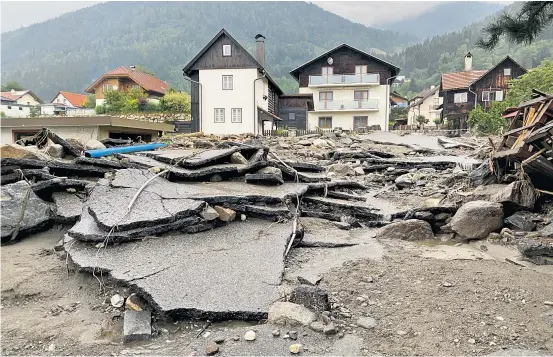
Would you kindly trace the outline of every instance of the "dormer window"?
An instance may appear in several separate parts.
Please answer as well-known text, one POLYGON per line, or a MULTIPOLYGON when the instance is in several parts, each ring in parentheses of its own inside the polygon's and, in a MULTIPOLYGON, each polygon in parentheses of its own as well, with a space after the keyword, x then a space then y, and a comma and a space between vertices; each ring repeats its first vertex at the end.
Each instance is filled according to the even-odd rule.
POLYGON ((223 56, 231 56, 231 45, 223 45, 223 56))
POLYGON ((511 68, 504 68, 504 75, 507 76, 511 76, 511 68))

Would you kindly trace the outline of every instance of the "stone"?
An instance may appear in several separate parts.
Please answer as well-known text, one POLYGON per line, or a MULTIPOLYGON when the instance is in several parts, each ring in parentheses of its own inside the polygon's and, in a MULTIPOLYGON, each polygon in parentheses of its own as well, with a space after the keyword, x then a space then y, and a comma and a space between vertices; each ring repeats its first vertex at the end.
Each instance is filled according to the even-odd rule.
POLYGON ((530 212, 522 211, 518 211, 513 214, 505 219, 505 224, 511 229, 517 231, 522 231, 529 232, 533 231, 536 227, 536 223, 532 221, 532 215, 530 212))
POLYGON ((299 141, 298 144, 304 146, 311 146, 313 142, 312 140, 307 139, 303 139, 299 141))
POLYGON ((322 277, 321 276, 317 274, 311 275, 312 274, 308 275, 307 274, 305 275, 297 276, 297 279, 300 284, 312 285, 314 286, 319 284, 322 279, 322 277))
POLYGON ((64 154, 62 145, 56 144, 51 144, 47 147, 46 152, 46 153, 52 157, 57 158, 62 158, 64 154))
POLYGON ((313 139, 312 145, 319 148, 325 148, 329 147, 328 141, 324 139, 319 138, 314 140, 313 139))
POLYGON ((361 327, 365 329, 374 329, 377 325, 377 323, 375 319, 371 317, 361 317, 356 321, 357 326, 361 327))
POLYGON ((287 143, 283 141, 282 141, 278 143, 278 148, 283 149, 289 149, 291 148, 290 144, 287 143))
POLYGON ((533 211, 538 195, 534 188, 526 181, 515 181, 508 185, 501 191, 491 197, 491 201, 501 203, 511 210, 526 210, 533 211))
POLYGON ((215 174, 210 177, 210 182, 219 182, 223 181, 223 179, 221 175, 219 174, 215 174))
POLYGON ((125 310, 124 314, 123 333, 123 342, 127 343, 127 342, 150 339, 151 335, 151 311, 145 311, 125 310))
POLYGON ((117 294, 116 294, 112 296, 110 300, 112 306, 118 308, 122 307, 124 305, 125 301, 125 300, 121 295, 117 294))
POLYGON ((318 321, 314 321, 309 325, 310 329, 316 332, 320 332, 319 333, 323 332, 325 325, 323 322, 318 321))
POLYGON ((229 222, 234 220, 236 216, 236 212, 234 210, 227 208, 219 206, 213 206, 214 210, 216 211, 219 216, 219 219, 224 222, 229 222))
POLYGON ((453 217, 450 223, 451 229, 456 233, 466 239, 484 239, 491 233, 500 229, 503 225, 503 208, 501 204, 487 201, 471 201, 461 206, 453 217))
POLYGON ((208 221, 212 221, 218 218, 219 218, 219 214, 215 209, 208 205, 204 208, 204 210, 200 212, 200 216, 205 220, 208 221))
POLYGON ((209 341, 207 344, 205 349, 206 355, 210 356, 215 354, 219 352, 219 346, 216 342, 212 341, 209 341))
POLYGON ((350 146, 353 142, 353 140, 349 138, 345 137, 340 140, 342 144, 346 146, 350 146))
POLYGON ((553 257, 553 239, 549 238, 538 237, 534 238, 524 238, 517 240, 517 248, 523 255, 528 256, 546 256, 553 257))
POLYGON ((290 353, 294 354, 298 354, 302 352, 303 350, 302 345, 298 343, 296 344, 294 344, 290 345, 289 349, 290 353))
POLYGON ((414 217, 415 219, 427 221, 431 221, 435 218, 434 217, 431 212, 425 211, 418 211, 420 212, 415 212, 414 217))
POLYGON ((0 147, 0 158, 24 159, 43 160, 47 160, 51 159, 48 156, 37 150, 33 150, 28 146, 24 146, 16 144, 5 144, 0 147))
POLYGON ((338 331, 337 327, 332 323, 328 323, 330 324, 325 325, 323 329, 323 333, 326 335, 333 335, 337 333, 338 331))
POLYGON ((259 170, 254 174, 245 174, 245 181, 250 184, 278 185, 283 185, 284 181, 281 170, 277 168, 273 167, 266 167, 259 170))
POLYGON ((94 139, 91 139, 86 142, 85 147, 86 150, 93 150, 104 149, 107 147, 99 141, 94 139))
POLYGON ((355 174, 359 176, 364 175, 365 175, 365 173, 362 167, 356 167, 354 170, 355 174))
POLYGON ((397 177, 395 180, 396 187, 401 188, 408 188, 414 185, 414 183, 415 183, 413 179, 412 174, 408 173, 409 174, 404 174, 397 177))
POLYGON ((434 235, 431 227, 429 223, 421 220, 413 219, 402 221, 389 224, 381 228, 377 236, 378 237, 384 239, 398 239, 410 241, 434 239, 434 235))
POLYGON ((439 213, 435 215, 434 216, 434 220, 439 221, 445 221, 451 218, 451 214, 447 213, 439 213))
POLYGON ((310 325, 310 323, 316 320, 316 314, 307 308, 298 304, 293 303, 289 302, 276 302, 270 307, 268 317, 268 323, 279 324, 285 324, 287 323, 306 326, 310 325))
POLYGON ((63 192, 52 192, 52 199, 56 207, 55 211, 56 213, 55 220, 60 223, 72 223, 77 222, 81 214, 84 204, 84 200, 75 194, 65 191, 63 192))
POLYGON ((298 331, 290 331, 286 334, 288 335, 290 339, 295 340, 297 340, 298 336, 298 331))
POLYGON ((315 286, 307 285, 299 285, 294 288, 290 296, 289 301, 303 306, 314 311, 321 311, 319 312, 330 310, 330 305, 327 292, 319 287, 315 286))
POLYGON ((339 163, 335 164, 332 164, 327 167, 327 172, 330 173, 334 173, 341 176, 355 176, 355 172, 353 168, 350 166, 345 164, 339 163))
POLYGON ((215 145, 209 141, 205 140, 195 140, 194 142, 194 146, 195 148, 208 149, 213 148, 215 145))
POLYGON ((148 306, 146 301, 138 295, 135 293, 130 294, 125 300, 125 305, 126 309, 138 311, 142 311, 147 310, 148 306))
POLYGON ((278 329, 274 329, 272 332, 272 336, 275 337, 279 337, 280 335, 280 330, 278 329))
POLYGON ((225 338, 221 336, 219 337, 214 338, 214 340, 213 341, 218 344, 223 344, 225 342, 225 338))
POLYGON ((230 158, 230 162, 236 164, 248 164, 248 160, 239 152, 234 152, 236 153, 231 154, 230 158))
POLYGON ((2 243, 10 241, 11 237, 19 226, 19 230, 15 238, 21 237, 30 234, 48 229, 53 221, 54 215, 51 205, 39 198, 33 191, 27 182, 23 180, 10 184, 1 186, 0 190, 1 218, 1 237, 2 243), (23 213, 23 218, 19 221, 23 213))
POLYGON ((244 335, 244 339, 247 341, 253 341, 255 340, 257 336, 256 332, 252 330, 248 330, 244 335))

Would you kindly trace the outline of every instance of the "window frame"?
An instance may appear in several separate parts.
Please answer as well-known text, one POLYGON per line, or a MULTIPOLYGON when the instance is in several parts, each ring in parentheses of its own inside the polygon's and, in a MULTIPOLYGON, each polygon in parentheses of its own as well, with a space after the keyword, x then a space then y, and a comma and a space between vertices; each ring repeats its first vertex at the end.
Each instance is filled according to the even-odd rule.
POLYGON ((498 90, 500 91, 495 91, 494 97, 494 101, 499 101, 499 102, 504 100, 504 94, 503 90, 498 90), (501 99, 498 99, 498 93, 501 93, 501 99))
POLYGON ((319 101, 328 102, 332 102, 333 100, 333 91, 320 91, 319 94, 319 101), (325 99, 321 99, 321 94, 324 94, 325 99), (328 94, 330 94, 330 99, 328 99, 328 94))
POLYGON ((233 75, 222 75, 222 90, 233 90, 233 75), (225 88, 225 77, 230 78, 230 88, 225 88))
POLYGON ((359 101, 363 102, 364 101, 368 101, 369 97, 369 90, 354 90, 354 101, 359 101), (356 93, 366 93, 366 98, 364 99, 362 95, 361 98, 362 99, 356 99, 356 93))
POLYGON ((505 69, 504 67, 504 76, 511 76, 512 74, 512 69, 510 67, 506 67, 505 69), (508 70, 508 74, 507 72, 508 70))
POLYGON ((322 129, 332 129, 332 117, 330 116, 324 116, 322 117, 318 117, 318 127, 322 129), (325 120, 325 121, 329 120, 330 122, 330 126, 321 126, 321 120, 325 120))
POLYGON ((288 120, 291 121, 296 121, 296 114, 295 112, 291 112, 289 113, 288 114, 288 120))
POLYGON ((368 74, 368 65, 355 65, 355 74, 368 74), (364 72, 362 71, 358 72, 357 70, 359 67, 363 68, 364 66, 365 70, 364 72))
POLYGON ((454 93, 454 104, 458 104, 467 103, 468 101, 468 96, 467 92, 460 92, 458 93, 454 93), (457 95, 461 96, 460 101, 456 101, 456 99, 457 95), (464 95, 464 100, 462 100, 463 98, 464 95))
POLYGON ((491 99, 491 91, 482 91, 482 101, 485 102, 489 102, 493 101, 491 99), (485 94, 487 94, 487 99, 485 99, 485 94))
POLYGON ((231 108, 231 123, 242 123, 242 108, 231 108), (239 121, 235 121, 234 118, 234 110, 239 111, 240 115, 239 119, 240 119, 239 121))
POLYGON ((107 91, 114 90, 113 87, 115 86, 111 84, 105 84, 107 83, 103 84, 103 93, 106 93, 107 91), (106 92, 106 86, 109 86, 109 88, 106 92))
POLYGON ((368 125, 368 116, 353 116, 353 129, 355 130, 356 128, 363 127, 367 127, 368 125), (365 125, 357 125, 356 127, 356 119, 359 120, 365 120, 365 125))
POLYGON ((223 44, 222 47, 222 56, 225 57, 231 57, 232 55, 232 46, 229 44, 223 44), (225 54, 225 48, 228 48, 228 54, 225 54))
POLYGON ((326 76, 333 75, 333 67, 331 66, 322 66, 321 69, 321 75, 326 76), (326 68, 327 73, 324 73, 324 71, 326 68))
POLYGON ((214 108, 214 123, 225 123, 225 108, 214 108), (222 111, 222 121, 217 121, 217 111, 220 110, 222 111))

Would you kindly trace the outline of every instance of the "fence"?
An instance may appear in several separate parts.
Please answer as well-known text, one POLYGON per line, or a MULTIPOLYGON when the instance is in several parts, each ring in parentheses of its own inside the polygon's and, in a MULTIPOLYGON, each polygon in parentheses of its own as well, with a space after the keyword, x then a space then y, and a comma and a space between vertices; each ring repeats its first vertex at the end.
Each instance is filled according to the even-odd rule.
POLYGON ((175 126, 175 131, 179 133, 192 133, 193 122, 191 121, 174 121, 173 123, 175 126))

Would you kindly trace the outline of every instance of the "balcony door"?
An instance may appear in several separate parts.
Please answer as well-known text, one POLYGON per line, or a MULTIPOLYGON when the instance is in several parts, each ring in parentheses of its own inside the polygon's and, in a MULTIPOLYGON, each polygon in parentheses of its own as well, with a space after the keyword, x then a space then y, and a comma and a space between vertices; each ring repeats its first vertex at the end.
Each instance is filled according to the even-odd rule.
POLYGON ((330 109, 333 99, 333 93, 332 91, 328 91, 326 92, 319 92, 319 100, 324 110, 325 109, 330 109), (330 105, 329 103, 330 101, 330 105))
POLYGON ((368 125, 368 116, 354 116, 353 119, 353 129, 356 130, 361 127, 367 127, 368 125))
POLYGON ((360 91, 354 91, 354 101, 356 101, 358 105, 358 108, 363 108, 363 102, 367 102, 369 97, 369 91, 367 90, 364 90, 360 91))

